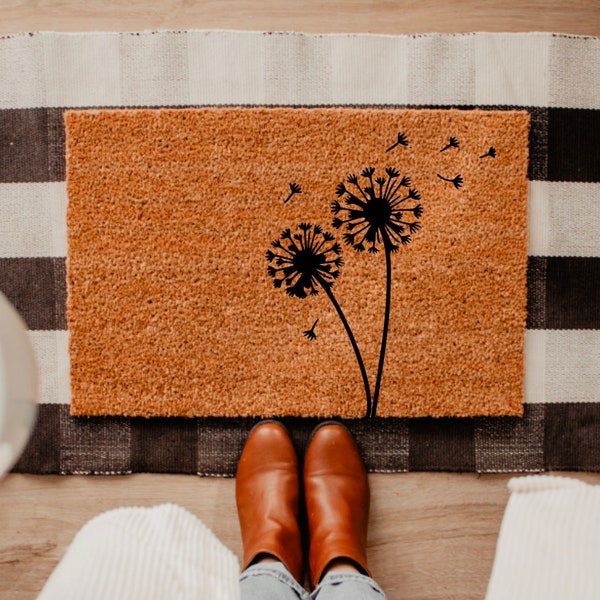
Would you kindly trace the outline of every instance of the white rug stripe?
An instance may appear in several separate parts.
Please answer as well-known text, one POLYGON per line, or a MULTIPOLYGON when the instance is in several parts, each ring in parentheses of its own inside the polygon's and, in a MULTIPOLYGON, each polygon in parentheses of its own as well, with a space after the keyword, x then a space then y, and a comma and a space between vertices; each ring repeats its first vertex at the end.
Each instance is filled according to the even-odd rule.
POLYGON ((261 103, 305 104, 310 103, 440 104, 597 107, 600 93, 600 40, 588 41, 549 34, 430 34, 415 36, 274 34, 255 32, 209 31, 65 34, 49 32, 8 36, 0 45, 0 108, 63 107, 261 103), (290 69, 289 64, 301 64, 303 69, 290 69))
POLYGON ((586 183, 529 181, 528 209, 529 241, 528 252, 530 256, 574 256, 579 257, 600 256, 600 183, 586 183))
POLYGON ((548 67, 552 37, 543 35, 535 36, 515 36, 500 35, 480 37, 477 41, 476 66, 477 75, 476 84, 476 102, 485 105, 499 104, 525 106, 548 106, 549 98, 548 67))
POLYGON ((68 347, 69 335, 67 331, 28 331, 38 365, 40 379, 39 398, 39 403, 70 404, 70 363, 68 347))
POLYGON ((121 104, 120 71, 120 56, 119 37, 109 34, 80 35, 76 34, 43 34, 42 38, 45 90, 45 97, 42 106, 56 107, 69 106, 109 106, 121 104))
MULTIPOLYGON (((529 185, 529 245, 528 252, 530 256, 600 256, 600 183, 582 183, 531 181, 529 185)), ((67 195, 65 182, 31 183, 0 184, 0 258, 37 257, 63 257, 67 255, 66 224, 67 195)))
POLYGON ((549 90, 549 106, 572 108, 598 108, 600 104, 600 38, 588 38, 572 36, 553 37, 551 44, 550 61, 548 68, 549 90))
POLYGON ((528 330, 526 334, 525 357, 525 402, 530 403, 547 403, 600 402, 600 330, 528 330))
MULTIPOLYGON (((528 330, 526 334, 525 385, 525 403, 592 402, 600 402, 600 331, 592 330, 528 330)), ((68 331, 29 331, 40 370, 40 402, 69 404, 70 400, 70 365, 68 349, 68 331)))
POLYGON ((0 184, 0 258, 43 257, 65 257, 67 253, 66 213, 67 201, 66 183, 62 182, 56 183, 18 183, 0 184))

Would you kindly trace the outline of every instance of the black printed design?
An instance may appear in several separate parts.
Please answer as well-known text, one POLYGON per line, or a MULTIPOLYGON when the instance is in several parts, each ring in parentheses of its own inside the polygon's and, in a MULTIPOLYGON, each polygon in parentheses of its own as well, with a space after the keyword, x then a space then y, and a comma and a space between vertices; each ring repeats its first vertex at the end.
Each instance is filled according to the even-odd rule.
POLYGON ((315 332, 315 328, 317 324, 319 319, 316 319, 311 328, 303 332, 303 335, 306 336, 309 341, 313 341, 317 339, 317 336, 315 332))
POLYGON ((487 157, 496 158, 496 149, 492 146, 491 146, 486 153, 480 156, 479 158, 485 158, 487 157))
MULTIPOLYGON (((340 243, 319 225, 302 222, 293 233, 291 229, 285 229, 266 252, 268 274, 272 277, 274 287, 284 289, 289 296, 303 299, 318 294, 320 289, 324 291, 335 308, 350 341, 360 370, 364 388, 367 418, 376 418, 385 360, 390 319, 392 284, 392 255, 411 242, 415 234, 421 230, 420 219, 424 211, 419 191, 412 185, 411 178, 390 165, 380 173, 372 165, 361 170, 360 177, 352 173, 336 186, 335 193, 338 198, 332 201, 330 208, 334 216, 331 225, 342 233, 343 242, 358 253, 367 252, 374 255, 383 251, 385 258, 385 305, 376 379, 372 390, 360 350, 348 321, 333 292, 333 284, 339 276, 343 263, 340 243)), ((450 178, 436 172, 440 180, 450 183, 457 191, 465 184, 461 173, 450 178)), ((461 148, 457 136, 450 136, 440 149, 440 153, 461 148)), ((385 152, 409 145, 407 134, 399 131, 396 141, 385 152)), ((301 333, 310 341, 316 341, 317 318, 312 326, 301 333)), ((289 183, 290 192, 284 203, 302 191, 298 183, 289 183)), ((487 152, 478 158, 496 157, 496 149, 491 145, 487 152)))
POLYGON ((317 225, 306 223, 301 223, 293 234, 289 228, 282 232, 279 239, 273 241, 271 245, 273 249, 266 252, 266 258, 269 263, 268 270, 269 275, 274 278, 274 287, 279 288, 284 287, 288 295, 300 298, 305 298, 309 295, 317 295, 319 286, 328 290, 339 275, 339 269, 343 263, 340 244, 334 241, 334 236, 317 225))
MULTIPOLYGON (((267 250, 266 257, 268 264, 267 273, 273 278, 274 288, 284 288, 289 296, 300 298, 317 295, 320 288, 325 292, 332 303, 344 327, 352 346, 360 369, 367 398, 367 416, 369 416, 371 405, 370 389, 367 374, 359 348, 347 319, 332 290, 334 282, 338 278, 343 261, 341 254, 341 246, 330 233, 325 231, 318 225, 302 223, 294 234, 290 229, 284 230, 277 239, 271 243, 272 249, 267 250)), ((315 324, 311 329, 302 333, 310 340, 316 339, 314 332, 315 324)))
POLYGON ((386 149, 386 152, 389 152, 398 146, 407 146, 410 144, 409 143, 405 133, 399 132, 398 135, 396 142, 386 149))
MULTIPOLYGON (((326 292, 344 327, 352 346, 362 376, 366 403, 366 417, 375 417, 382 379, 390 318, 392 275, 391 256, 412 241, 412 236, 421 229, 420 219, 423 209, 419 192, 411 186, 410 178, 402 175, 393 167, 385 168, 385 176, 377 176, 375 167, 366 167, 361 173, 362 182, 356 174, 349 174, 345 182, 339 183, 336 189, 337 199, 332 202, 331 210, 334 215, 332 226, 336 229, 344 230, 343 241, 357 252, 377 253, 382 249, 385 255, 386 271, 386 296, 384 320, 377 373, 373 394, 360 350, 348 321, 332 290, 334 282, 338 278, 343 262, 340 245, 333 236, 318 225, 301 223, 295 232, 285 229, 267 251, 268 272, 276 288, 284 288, 289 296, 300 298, 318 294, 319 288, 326 292)), ((302 334, 312 341, 316 339, 315 329, 318 319, 311 328, 302 334)))
POLYGON ((287 203, 295 194, 299 194, 303 192, 300 185, 296 183, 290 183, 289 186, 290 190, 289 194, 285 200, 284 199, 284 203, 287 203))
POLYGON ((445 151, 450 149, 451 148, 459 148, 459 142, 457 138, 453 136, 451 136, 447 145, 446 145, 439 151, 441 152, 445 152, 445 151))
POLYGON ((464 181, 461 175, 459 174, 453 178, 447 178, 443 176, 438 173, 437 177, 445 181, 452 183, 456 189, 460 189, 464 183, 464 181))
POLYGON ((403 245, 410 243, 412 235, 422 227, 418 221, 424 209, 420 203, 415 204, 421 197, 417 190, 409 187, 411 183, 410 178, 405 176, 401 178, 399 172, 391 166, 385 169, 387 177, 378 177, 374 180, 375 168, 370 167, 363 170, 361 175, 366 181, 366 185, 362 187, 356 175, 350 174, 347 179, 348 187, 342 181, 337 188, 335 193, 343 199, 344 206, 337 199, 332 203, 331 209, 335 217, 332 224, 335 229, 344 228, 346 232, 343 237, 345 242, 360 253, 367 248, 369 252, 376 254, 379 250, 378 246, 383 246, 384 250, 395 252, 403 245))

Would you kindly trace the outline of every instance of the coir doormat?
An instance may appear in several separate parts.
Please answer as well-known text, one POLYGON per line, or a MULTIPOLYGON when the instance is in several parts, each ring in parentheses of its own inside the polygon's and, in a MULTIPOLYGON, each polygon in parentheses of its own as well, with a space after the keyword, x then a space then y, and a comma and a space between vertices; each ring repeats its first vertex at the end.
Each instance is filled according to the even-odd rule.
POLYGON ((67 272, 71 367, 71 408, 74 415, 162 416, 439 416, 522 415, 524 347, 527 295, 527 185, 529 118, 528 112, 325 108, 205 108, 71 111, 66 114, 68 263, 67 272))

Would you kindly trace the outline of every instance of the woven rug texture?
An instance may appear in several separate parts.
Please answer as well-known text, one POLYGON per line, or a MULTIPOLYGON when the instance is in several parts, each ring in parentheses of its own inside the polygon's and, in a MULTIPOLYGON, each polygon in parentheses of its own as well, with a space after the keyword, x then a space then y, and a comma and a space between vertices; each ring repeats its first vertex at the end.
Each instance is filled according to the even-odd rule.
MULTIPOLYGON (((459 418, 400 418, 348 419, 371 471, 440 470, 492 472, 558 470, 600 470, 600 166, 597 141, 600 130, 600 39, 548 34, 487 34, 403 36, 277 34, 199 31, 122 34, 25 34, 0 38, 0 288, 25 319, 41 370, 40 415, 31 442, 14 471, 37 473, 124 473, 140 471, 232 475, 243 443, 256 417, 202 417, 198 418, 74 417, 70 415, 71 390, 67 304, 67 212, 65 113, 102 109, 200 109, 204 107, 266 107, 383 109, 425 108, 447 110, 526 111, 529 117, 527 283, 523 394, 524 416, 459 418)), ((317 419, 289 417, 285 419, 300 447, 317 419)))

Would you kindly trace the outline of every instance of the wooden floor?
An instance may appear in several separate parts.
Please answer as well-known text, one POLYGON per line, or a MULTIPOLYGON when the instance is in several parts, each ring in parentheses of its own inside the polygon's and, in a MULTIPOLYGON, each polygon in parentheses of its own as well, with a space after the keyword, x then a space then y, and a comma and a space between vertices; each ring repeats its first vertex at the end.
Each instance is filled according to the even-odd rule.
MULTIPOLYGON (((106 0, 0 0, 0 34, 42 30, 66 31, 207 28, 262 30, 294 30, 318 33, 341 32, 402 33, 484 31, 557 31, 575 34, 600 35, 600 2, 589 0, 506 0, 497 3, 486 0, 350 0, 291 2, 287 0, 233 0, 226 2, 203 0, 129 0, 123 3, 106 0)), ((504 507, 508 497, 506 475, 441 474, 415 473, 371 476, 373 500, 368 554, 374 574, 392 599, 481 599, 485 593, 504 507)), ((160 475, 137 475, 126 477, 48 477, 12 475, 0 482, 0 599, 34 598, 77 530, 98 512, 124 505, 151 505, 166 501, 179 503, 203 519, 228 547, 240 555, 241 544, 234 503, 234 480, 160 475)), ((584 480, 600 483, 600 475, 576 475, 584 480)))
POLYGON ((295 2, 288 0, 130 0, 122 2, 105 0, 0 0, 0 33, 41 30, 68 31, 98 30, 133 31, 148 29, 192 29, 296 30, 315 33, 346 32, 381 33, 390 34, 432 32, 499 31, 556 31, 575 34, 598 35, 600 30, 600 4, 595 0, 506 0, 500 1, 480 0, 305 0, 295 2))
MULTIPOLYGON (((497 538, 508 495, 506 484, 510 476, 498 475, 408 473, 393 475, 371 475, 372 505, 369 534, 368 556, 374 576, 387 593, 390 600, 413 599, 480 599, 484 596, 493 561, 497 538)), ((0 482, 0 598, 14 600, 35 598, 76 532, 88 520, 100 512, 121 506, 149 506, 164 502, 176 502, 200 517, 231 550, 241 557, 241 539, 235 510, 234 479, 142 474, 122 477, 72 477, 12 475, 0 482)), ((600 484, 600 474, 574 475, 586 481, 600 484)))

